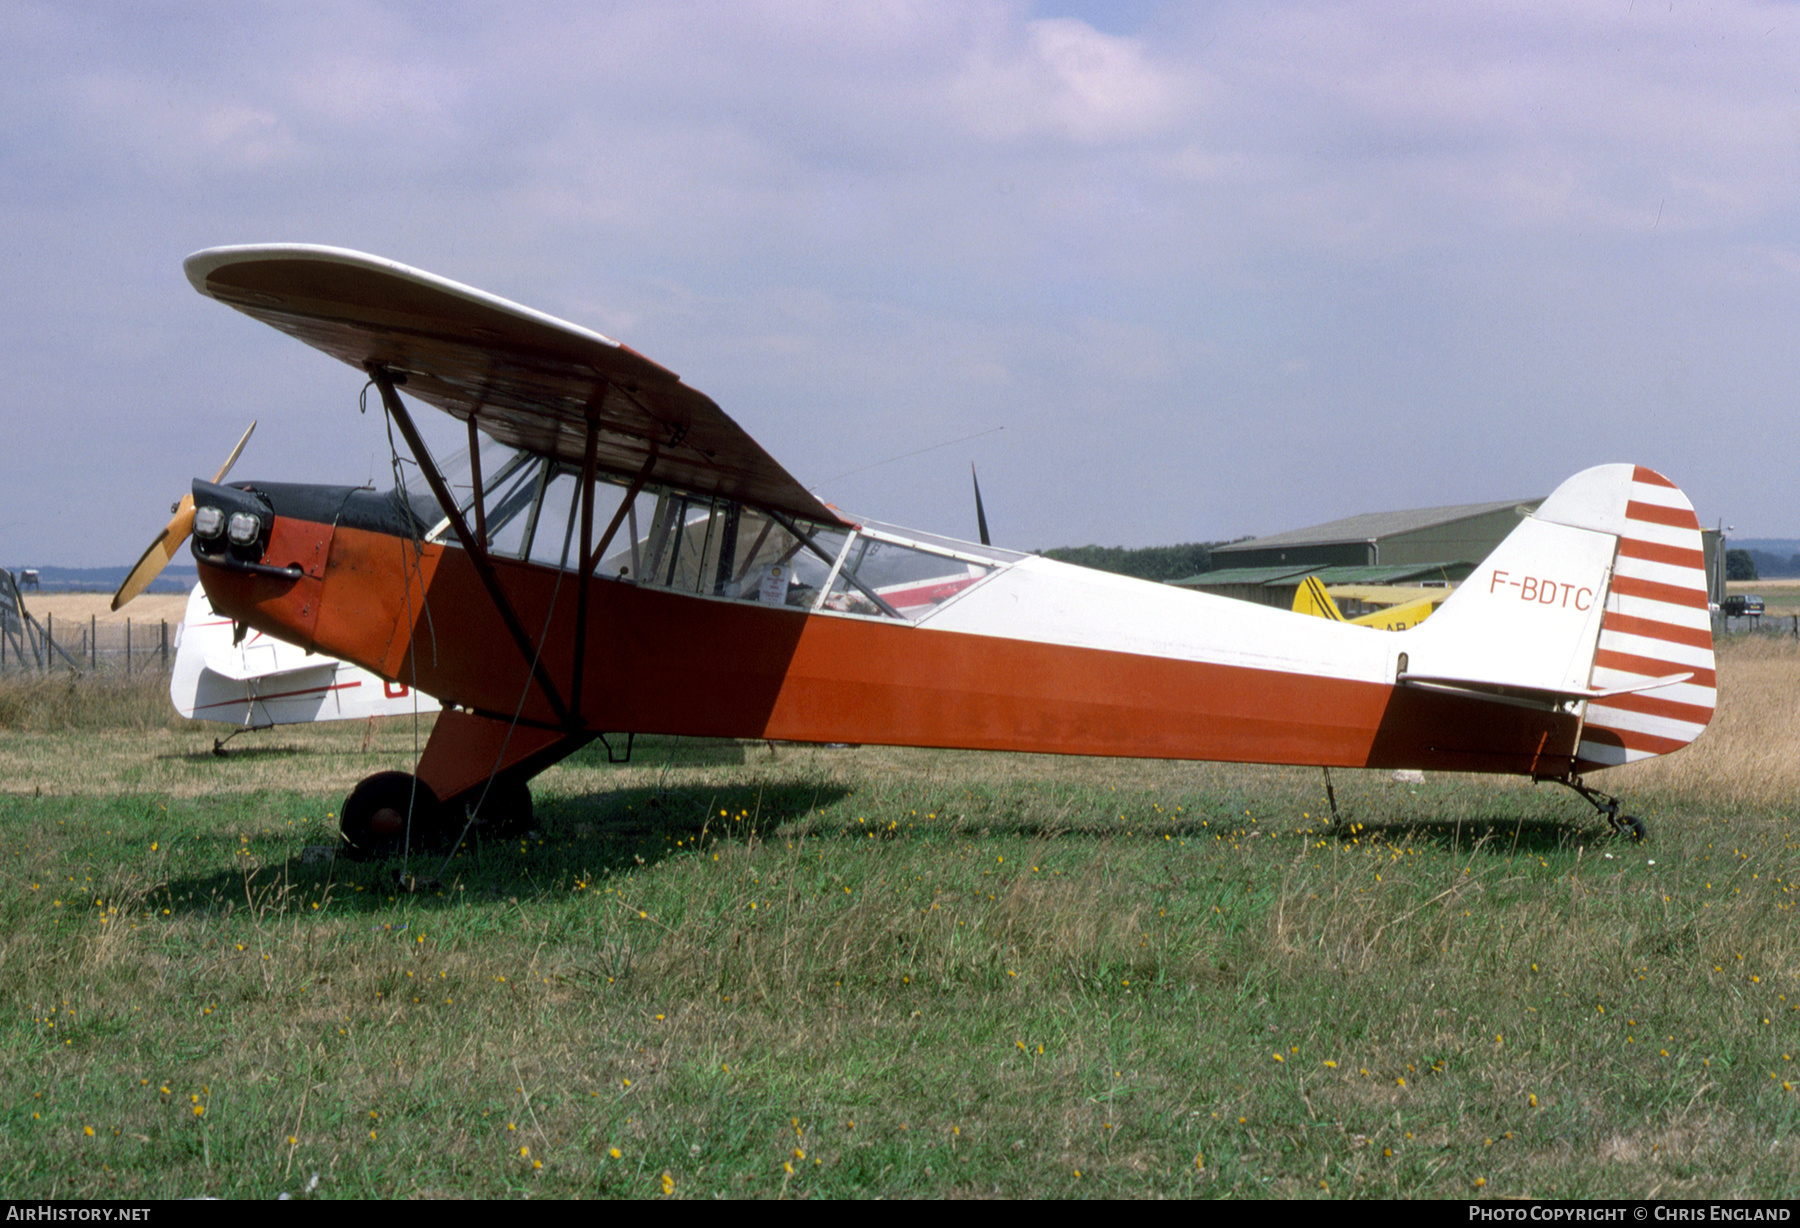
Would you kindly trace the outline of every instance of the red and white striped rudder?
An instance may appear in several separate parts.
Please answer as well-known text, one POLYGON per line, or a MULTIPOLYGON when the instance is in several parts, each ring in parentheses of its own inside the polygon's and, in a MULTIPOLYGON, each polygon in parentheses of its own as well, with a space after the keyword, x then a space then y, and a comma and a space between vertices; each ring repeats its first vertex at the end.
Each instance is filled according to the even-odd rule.
POLYGON ((1687 497, 1661 474, 1641 466, 1631 468, 1616 556, 1592 672, 1595 689, 1631 688, 1657 678, 1690 673, 1686 681, 1588 702, 1577 757, 1577 770, 1612 766, 1671 752, 1694 741, 1709 723, 1716 704, 1716 679, 1704 553, 1698 520, 1687 497))

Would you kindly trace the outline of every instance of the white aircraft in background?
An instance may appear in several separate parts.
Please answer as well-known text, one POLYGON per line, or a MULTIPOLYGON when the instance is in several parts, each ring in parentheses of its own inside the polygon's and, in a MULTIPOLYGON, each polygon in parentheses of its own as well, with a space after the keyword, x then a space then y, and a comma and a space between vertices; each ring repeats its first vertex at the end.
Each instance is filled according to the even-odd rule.
MULTIPOLYGON (((282 725, 437 712, 441 705, 433 697, 338 659, 318 654, 252 630, 235 643, 233 621, 213 611, 202 587, 196 586, 190 596, 183 621, 178 630, 169 693, 176 709, 185 717, 234 724, 240 732, 282 725)), ((224 740, 218 740, 214 750, 222 750, 224 740)))

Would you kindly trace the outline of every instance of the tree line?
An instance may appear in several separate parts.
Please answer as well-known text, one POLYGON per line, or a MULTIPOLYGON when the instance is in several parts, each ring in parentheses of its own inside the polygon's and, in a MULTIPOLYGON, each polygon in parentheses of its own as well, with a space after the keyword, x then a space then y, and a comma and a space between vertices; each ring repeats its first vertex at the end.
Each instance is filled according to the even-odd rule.
POLYGON ((1045 549, 1038 552, 1044 557, 1112 573, 1160 582, 1182 579, 1210 570, 1210 550, 1224 542, 1213 542, 1139 548, 1109 547, 1094 545, 1045 549))

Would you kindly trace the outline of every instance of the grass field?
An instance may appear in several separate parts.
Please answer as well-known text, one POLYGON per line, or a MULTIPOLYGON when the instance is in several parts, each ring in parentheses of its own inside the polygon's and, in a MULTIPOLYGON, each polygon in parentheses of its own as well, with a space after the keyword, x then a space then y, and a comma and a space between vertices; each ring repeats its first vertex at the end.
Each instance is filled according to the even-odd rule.
POLYGON ((781 1196, 1786 1197, 1800 1187, 1800 935, 1795 923, 1798 646, 1772 637, 1722 649, 1720 717, 1700 744, 1668 760, 1597 777, 1651 824, 1650 844, 1620 844, 1566 791, 1464 776, 1403 785, 1374 772, 1334 775, 1352 829, 1328 833, 1319 772, 1150 762, 657 740, 620 768, 596 748, 538 778, 538 833, 409 863, 421 891, 401 891, 394 867, 317 860, 347 786, 368 772, 412 762, 412 723, 325 728, 241 737, 225 759, 210 754, 213 729, 173 721, 155 690, 13 682, 0 688, 0 1035, 0 1185, 11 1198, 240 1196, 781 1196))

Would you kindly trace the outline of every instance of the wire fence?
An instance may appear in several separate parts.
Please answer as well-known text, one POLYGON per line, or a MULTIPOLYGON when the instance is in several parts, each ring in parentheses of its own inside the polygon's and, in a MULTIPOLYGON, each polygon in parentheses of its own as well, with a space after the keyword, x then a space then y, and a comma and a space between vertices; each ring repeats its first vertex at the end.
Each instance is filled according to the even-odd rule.
POLYGON ((1800 614, 1764 615, 1731 615, 1715 614, 1713 618, 1713 631, 1715 638, 1730 635, 1751 634, 1770 635, 1800 639, 1800 614))
POLYGON ((72 622, 47 615, 41 620, 7 617, 11 612, 0 606, 0 673, 71 671, 81 674, 108 677, 129 677, 147 673, 168 673, 172 666, 177 628, 164 619, 147 622, 100 623, 97 618, 72 622))

